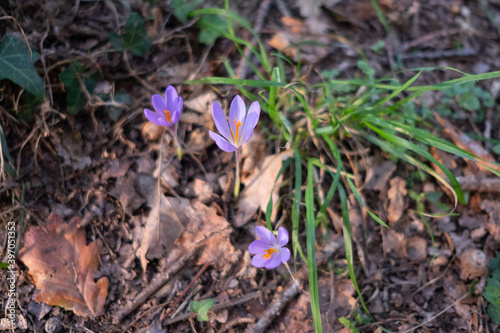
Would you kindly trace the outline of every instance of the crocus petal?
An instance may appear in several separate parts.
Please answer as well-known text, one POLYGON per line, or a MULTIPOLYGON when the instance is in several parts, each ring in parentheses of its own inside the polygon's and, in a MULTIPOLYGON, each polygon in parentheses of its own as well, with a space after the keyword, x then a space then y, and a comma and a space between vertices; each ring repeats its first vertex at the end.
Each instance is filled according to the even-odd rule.
POLYGON ((242 145, 249 141, 253 135, 254 131, 255 130, 251 129, 250 130, 245 132, 244 134, 245 135, 240 138, 240 145, 242 145))
POLYGON ((283 227, 279 227, 278 231, 278 235, 277 240, 278 238, 278 245, 282 247, 286 245, 287 244, 289 240, 289 236, 287 230, 283 227))
POLYGON ((273 254, 272 256, 271 254, 271 259, 268 260, 265 266, 265 268, 269 269, 273 269, 277 267, 281 264, 281 257, 277 254, 273 254))
POLYGON ((273 233, 267 228, 263 226, 256 226, 255 229, 256 233, 259 237, 260 239, 265 241, 272 246, 276 245, 276 239, 273 233))
POLYGON ((280 258, 282 263, 286 263, 290 258, 290 250, 287 248, 283 248, 281 249, 280 258))
POLYGON ((152 111, 148 109, 144 109, 144 113, 147 119, 153 123, 160 126, 169 126, 169 125, 166 120, 157 113, 152 111))
POLYGON ((155 110, 158 114, 163 116, 166 109, 165 101, 161 95, 155 94, 152 98, 152 103, 155 110))
POLYGON ((171 119, 171 123, 172 125, 176 124, 179 120, 181 112, 180 110, 174 112, 171 119))
POLYGON ((267 259, 263 256, 267 253, 263 252, 261 252, 253 257, 252 260, 252 265, 259 268, 266 266, 266 265, 270 259, 267 259))
POLYGON ((226 152, 232 152, 236 150, 238 148, 236 147, 221 136, 211 131, 209 131, 209 134, 211 138, 215 141, 218 147, 222 150, 226 152))
POLYGON ((215 125, 220 134, 232 143, 234 143, 225 115, 220 105, 216 102, 214 102, 212 106, 212 114, 215 125))
POLYGON ((165 94, 166 108, 171 112, 176 111, 178 106, 178 96, 177 92, 173 86, 168 86, 166 89, 165 94))
POLYGON ((248 111, 245 121, 244 126, 244 130, 247 129, 247 130, 251 128, 252 130, 257 125, 259 117, 260 117, 260 111, 261 111, 259 102, 255 101, 251 105, 248 111))
POLYGON ((263 252, 264 252, 269 249, 270 249, 270 245, 267 241, 263 240, 255 240, 249 245, 248 250, 251 254, 257 254, 263 252))
POLYGON ((180 97, 178 98, 177 109, 176 109, 179 113, 179 115, 182 111, 183 105, 183 101, 182 97, 180 97))
MULTIPOLYGON (((242 128, 245 122, 246 108, 244 102, 238 94, 233 100, 230 106, 229 121, 229 125, 235 135, 236 135, 236 126, 234 121, 236 120, 236 123, 240 122, 242 124, 240 128, 239 129, 239 133, 242 133, 241 132, 243 128, 242 128)), ((235 145, 238 145, 238 142, 235 142, 235 145)), ((238 135, 239 138, 242 135, 238 135)))

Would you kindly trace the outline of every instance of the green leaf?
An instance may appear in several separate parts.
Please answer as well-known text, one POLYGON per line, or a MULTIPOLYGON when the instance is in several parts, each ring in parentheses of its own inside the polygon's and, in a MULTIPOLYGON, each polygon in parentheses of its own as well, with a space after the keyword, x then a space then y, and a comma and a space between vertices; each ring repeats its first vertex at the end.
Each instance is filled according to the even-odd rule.
POLYGON ((190 306, 190 311, 197 314, 197 319, 200 321, 208 321, 208 312, 214 304, 215 300, 214 298, 210 298, 202 301, 201 302, 193 301, 190 306))
POLYGON ((211 15, 206 15, 200 18, 198 22, 198 26, 199 26, 201 30, 198 37, 198 42, 209 45, 213 45, 218 37, 220 37, 223 33, 227 33, 229 31, 228 27, 227 22, 220 17, 219 16, 210 14, 211 15))
POLYGON ((487 311, 489 316, 493 321, 499 325, 500 325, 500 306, 492 304, 491 304, 487 307, 487 311))
POLYGON ((77 62, 73 62, 69 67, 59 74, 59 77, 66 87, 67 100, 68 114, 75 114, 80 111, 83 107, 85 103, 85 95, 81 88, 80 82, 78 78, 82 80, 86 88, 90 92, 94 91, 95 84, 95 77, 84 77, 85 69, 81 63, 77 62))
POLYGON ((9 266, 9 264, 8 263, 0 262, 0 268, 3 269, 8 268, 9 266))
POLYGON ((131 13, 122 31, 122 35, 120 36, 115 32, 110 33, 109 38, 114 48, 118 51, 129 50, 137 56, 142 56, 149 51, 152 45, 152 41, 146 30, 142 19, 138 13, 131 13))
POLYGON ((467 93, 465 94, 460 96, 458 103, 463 108, 470 111, 474 111, 479 110, 480 106, 480 102, 479 102, 478 98, 471 94, 467 93))
POLYGON ((170 4, 170 5, 174 10, 173 14, 182 24, 186 24, 188 22, 188 18, 191 11, 192 11, 202 3, 203 3, 203 0, 188 1, 184 0, 172 0, 170 4))
MULTIPOLYGON (((124 90, 120 90, 112 97, 112 101, 119 103, 125 104, 129 105, 132 101, 132 99, 130 95, 124 90)), ((123 111, 123 107, 113 106, 108 106, 107 110, 110 117, 115 121, 117 121, 120 117, 123 111)))
POLYGON ((43 91, 43 79, 39 76, 34 64, 34 63, 40 59, 40 55, 34 50, 30 54, 30 50, 24 41, 22 41, 11 35, 8 35, 3 38, 0 44, 0 80, 4 79, 8 79, 21 86, 34 95, 41 95, 43 91))
POLYGON ((375 71, 366 61, 362 60, 358 60, 357 63, 357 65, 363 72, 368 78, 373 78, 375 74, 375 71))

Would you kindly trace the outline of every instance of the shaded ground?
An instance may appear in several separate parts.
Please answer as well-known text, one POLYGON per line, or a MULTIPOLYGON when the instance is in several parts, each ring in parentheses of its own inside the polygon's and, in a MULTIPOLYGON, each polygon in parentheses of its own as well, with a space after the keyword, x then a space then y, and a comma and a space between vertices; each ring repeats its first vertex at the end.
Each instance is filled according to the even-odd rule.
MULTIPOLYGON (((92 279, 108 278, 109 287, 102 314, 95 319, 92 312, 79 314, 41 302, 24 258, 18 265, 17 295, 19 331, 167 332, 216 331, 244 331, 260 319, 276 315, 267 329, 271 332, 308 332, 313 330, 306 273, 300 256, 294 265, 305 291, 297 289, 284 267, 271 271, 252 268, 247 248, 253 239, 253 227, 266 218, 257 208, 269 200, 265 185, 274 183, 281 162, 292 155, 269 137, 280 137, 267 115, 262 115, 256 135, 242 151, 243 191, 239 204, 232 200, 234 157, 218 150, 207 134, 213 127, 209 105, 215 100, 226 106, 239 91, 230 86, 183 85, 186 80, 212 76, 229 77, 222 61, 225 57, 239 78, 258 78, 240 63, 242 58, 230 41, 220 38, 210 47, 198 42, 199 27, 194 20, 182 25, 164 3, 155 6, 135 1, 126 4, 106 2, 11 1, 3 4, 0 14, 16 18, 32 48, 42 55, 36 65, 44 79, 48 98, 30 112, 18 85, 2 80, 1 124, 19 175, 15 180, 5 174, 0 189, 2 224, 14 219, 21 234, 37 226, 42 231, 57 213, 67 222, 76 216, 90 246, 99 250, 100 260, 88 253, 88 261, 97 263, 92 279), (181 161, 176 156, 176 144, 169 132, 161 146, 162 130, 146 122, 142 112, 154 93, 162 93, 167 85, 174 85, 185 100, 185 109, 176 131, 184 151, 181 161), (152 49, 142 56, 116 51, 109 41, 109 33, 122 29, 131 11, 140 14, 153 41, 152 49), (85 69, 80 83, 94 74, 99 76, 93 89, 88 88, 81 112, 68 116, 67 90, 58 75, 69 66, 69 60, 79 60, 85 69), (216 299, 207 323, 190 316, 185 300, 216 299), (163 272, 170 272, 168 282, 125 317, 125 309, 156 281, 167 281, 163 272), (285 306, 278 314, 270 310, 269 305, 276 299, 285 306), (154 195, 159 173, 162 177, 160 203, 154 195), (127 93, 131 100, 118 99, 119 91, 127 93), (168 223, 154 225, 155 214, 168 223), (287 303, 282 291, 290 291, 292 296, 287 303), (161 154, 164 159, 161 170, 156 165, 161 154)), ((432 178, 419 178, 414 169, 391 161, 390 156, 345 138, 340 147, 368 206, 392 227, 386 230, 374 221, 351 198, 350 215, 356 252, 355 265, 364 300, 375 321, 356 324, 362 332, 382 331, 376 324, 395 332, 495 332, 498 328, 486 314, 486 301, 480 296, 486 272, 470 273, 466 256, 473 249, 481 250, 488 259, 496 255, 500 239, 498 190, 485 191, 480 187, 470 191, 468 205, 457 206, 457 214, 434 220, 418 215, 418 195, 425 192, 427 200, 420 200, 426 211, 437 213, 452 206, 453 200, 432 178), (436 255, 433 261, 433 248, 426 222, 432 231, 436 255), (477 293, 469 297, 469 288, 476 288, 477 293)), ((482 73, 498 69, 500 4, 496 1, 380 1, 380 6, 388 25, 386 32, 370 2, 351 1, 347 4, 331 0, 316 8, 301 3, 270 1, 268 8, 248 2, 230 7, 258 27, 269 51, 303 40, 315 40, 325 45, 304 45, 299 53, 294 47, 282 50, 288 57, 304 59, 300 72, 287 66, 288 82, 299 79, 310 84, 321 82, 321 72, 336 70, 336 78, 347 79, 365 76, 358 62, 364 56, 375 77, 394 76, 403 83, 416 73, 401 70, 419 67, 452 67, 467 73, 482 73), (296 20, 280 19, 289 14, 296 20)), ((338 319, 343 316, 353 319, 362 308, 347 274, 338 204, 328 207, 328 225, 318 232, 319 294, 325 332, 348 332, 338 319)), ((500 120, 495 106, 475 111, 460 110, 455 102, 446 114, 459 131, 500 140, 500 120)), ((291 231, 292 172, 285 171, 275 220, 291 231)), ((458 177, 483 172, 459 159, 438 155, 458 177)), ((415 84, 433 84, 460 76, 456 72, 437 69, 422 75, 415 84)), ((441 92, 423 95, 417 109, 437 110, 444 96, 441 92)), ((316 188, 319 194, 327 192, 332 178, 318 171, 316 188)), ((0 35, 13 34, 22 37, 15 23, 7 18, 0 29, 0 35)), ((488 81, 478 84, 497 98, 500 81, 488 81)), ((324 154, 310 143, 300 148, 312 156, 324 154)), ((2 258, 6 253, 7 229, 1 228, 2 258)), ((78 267, 84 251, 75 250, 73 267, 78 267)), ((253 38, 243 29, 236 30, 243 40, 253 38)), ((289 118, 293 125, 299 118, 295 113, 289 118)), ((300 238, 305 240, 305 232, 301 227, 300 238)), ((311 106, 317 95, 311 92, 311 106)), ((1 297, 7 305, 7 292, 1 297)), ((492 149, 491 140, 484 147, 492 149)))

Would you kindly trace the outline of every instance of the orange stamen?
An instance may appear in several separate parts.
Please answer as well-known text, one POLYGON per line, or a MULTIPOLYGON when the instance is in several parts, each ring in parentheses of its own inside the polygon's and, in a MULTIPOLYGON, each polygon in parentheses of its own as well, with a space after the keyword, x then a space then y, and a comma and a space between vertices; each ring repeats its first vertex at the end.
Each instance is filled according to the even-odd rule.
POLYGON ((265 254, 262 256, 266 259, 270 259, 272 254, 276 252, 276 250, 272 248, 267 250, 266 249, 266 254, 265 254))
POLYGON ((170 125, 171 121, 171 115, 169 110, 166 110, 164 111, 166 119, 170 125))
POLYGON ((234 119, 234 121, 233 121, 236 127, 236 135, 230 127, 231 133, 233 137, 234 142, 236 143, 238 142, 239 128, 242 125, 244 125, 240 122, 236 120, 238 119, 234 119))

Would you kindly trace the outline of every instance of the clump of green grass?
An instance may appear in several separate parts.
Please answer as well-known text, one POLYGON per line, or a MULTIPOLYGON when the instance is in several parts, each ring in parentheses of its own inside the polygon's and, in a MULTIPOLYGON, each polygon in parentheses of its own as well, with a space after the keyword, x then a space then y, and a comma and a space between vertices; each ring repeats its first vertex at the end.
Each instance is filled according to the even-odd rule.
MULTIPOLYGON (((375 79, 365 62, 358 63, 361 70, 368 76, 349 80, 335 79, 335 72, 324 73, 322 83, 310 85, 300 81, 288 82, 285 68, 289 65, 296 74, 297 69, 292 61, 279 53, 269 56, 262 43, 248 21, 226 9, 209 8, 193 11, 192 16, 217 15, 225 19, 229 26, 227 30, 212 26, 220 35, 234 42, 241 54, 244 55, 243 48, 248 47, 261 64, 262 71, 251 65, 258 80, 237 79, 227 59, 223 60, 230 77, 212 77, 186 82, 190 84, 235 85, 246 98, 259 101, 263 111, 267 113, 271 122, 266 131, 281 140, 279 146, 289 145, 294 152, 293 162, 285 165, 293 170, 289 173, 294 179, 294 189, 292 211, 292 233, 293 257, 297 260, 300 255, 309 267, 309 287, 314 325, 317 332, 322 332, 319 304, 317 264, 315 258, 316 229, 320 225, 327 227, 326 208, 337 200, 336 205, 341 207, 346 257, 349 275, 355 287, 363 310, 369 314, 357 283, 347 200, 348 195, 353 195, 370 216, 385 228, 387 224, 368 208, 357 188, 352 171, 345 164, 339 149, 347 140, 358 147, 374 146, 389 154, 403 164, 407 164, 433 177, 447 187, 455 197, 454 208, 440 215, 450 214, 458 203, 465 203, 465 197, 453 173, 429 153, 429 148, 433 147, 481 164, 481 159, 432 133, 430 110, 424 108, 420 113, 416 112, 416 99, 425 92, 442 90, 447 97, 450 91, 461 89, 465 92, 456 102, 476 109, 489 102, 487 92, 477 97, 472 87, 477 81, 500 77, 500 71, 476 75, 461 73, 462 77, 432 85, 415 85, 416 80, 427 71, 434 71, 438 68, 416 69, 412 78, 402 83, 392 79, 375 79), (322 169, 331 178, 327 195, 319 196, 313 176, 315 169, 322 169), (235 23, 251 32, 258 42, 256 46, 237 37, 232 27, 235 23), (305 247, 301 242, 298 231, 306 229, 305 247), (441 176, 431 166, 436 165, 445 176, 441 176), (303 202, 306 208, 304 217, 300 207, 303 202), (302 202, 302 187, 305 183, 306 188, 302 202), (258 94, 252 92, 248 87, 257 88, 258 94), (303 166, 307 166, 305 172, 303 178, 303 166)), ((489 168, 495 175, 500 176, 500 172, 489 168)), ((452 68, 439 68, 442 70, 459 71, 452 68)), ((420 210, 419 214, 430 215, 420 210)))

